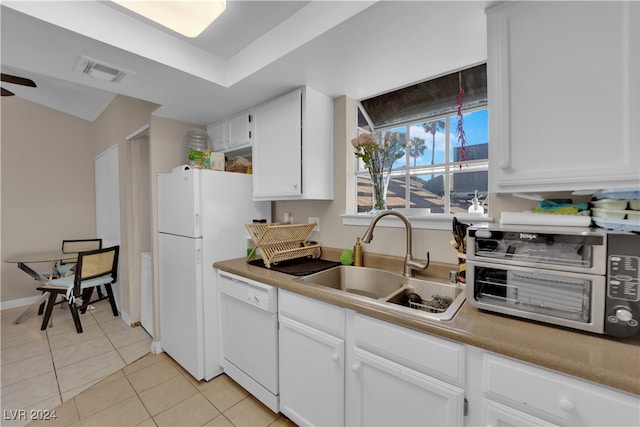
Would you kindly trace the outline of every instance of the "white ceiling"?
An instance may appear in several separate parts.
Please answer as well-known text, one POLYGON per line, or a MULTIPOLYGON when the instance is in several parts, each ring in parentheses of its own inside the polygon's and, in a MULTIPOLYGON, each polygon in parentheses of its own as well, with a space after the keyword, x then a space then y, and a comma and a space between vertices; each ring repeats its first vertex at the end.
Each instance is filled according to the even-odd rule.
POLYGON ((206 125, 260 103, 293 88, 308 85, 332 97, 346 95, 358 100, 486 61, 485 1, 267 1, 227 0, 227 11, 196 39, 183 37, 106 1, 1 1, 1 72, 33 79, 39 87, 33 88, 1 83, 19 97, 92 121, 97 118, 118 93, 158 104, 155 115, 202 125, 206 125), (119 83, 106 82, 84 75, 75 69, 80 55, 131 72, 119 83))

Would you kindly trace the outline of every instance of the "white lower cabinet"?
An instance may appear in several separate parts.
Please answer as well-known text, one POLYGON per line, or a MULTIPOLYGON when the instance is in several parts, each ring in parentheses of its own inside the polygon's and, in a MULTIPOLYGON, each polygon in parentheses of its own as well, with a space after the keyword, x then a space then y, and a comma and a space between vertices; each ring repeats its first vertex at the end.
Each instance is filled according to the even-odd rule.
POLYGON ((553 424, 541 419, 493 401, 489 399, 485 399, 483 403, 483 409, 485 416, 485 421, 482 425, 494 427, 512 427, 521 426, 525 427, 552 426, 557 426, 553 424))
POLYGON ((640 397, 490 352, 367 316, 291 292, 278 289, 280 411, 300 426, 469 426, 640 426, 640 397))
POLYGON ((280 411, 300 426, 344 426, 344 310, 339 308, 280 290, 279 335, 280 411))
POLYGON ((354 345, 349 344, 346 378, 346 425, 359 426, 462 426, 464 421, 464 390, 462 386, 464 367, 464 346, 379 320, 348 312, 347 331, 354 345), (432 374, 448 380, 436 378, 432 374))
POLYGON ((349 381, 350 386, 347 395, 347 425, 362 426, 462 426, 463 420, 464 390, 446 383, 397 363, 355 347, 354 353, 348 373, 353 379, 349 381))
POLYGON ((486 425, 532 425, 561 425, 584 426, 640 426, 640 399, 634 396, 548 370, 491 353, 485 353, 483 357, 482 380, 486 425))

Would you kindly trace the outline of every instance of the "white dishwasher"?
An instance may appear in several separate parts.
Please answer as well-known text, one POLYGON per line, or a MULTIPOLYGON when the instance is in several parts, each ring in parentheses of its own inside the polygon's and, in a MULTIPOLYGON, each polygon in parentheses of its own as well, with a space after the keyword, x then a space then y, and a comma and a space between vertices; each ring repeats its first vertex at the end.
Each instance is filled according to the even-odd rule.
POLYGON ((278 355, 277 292, 275 287, 229 273, 218 271, 218 281, 220 296, 221 331, 222 343, 221 348, 222 354, 221 363, 225 373, 248 391, 274 412, 279 412, 278 355))

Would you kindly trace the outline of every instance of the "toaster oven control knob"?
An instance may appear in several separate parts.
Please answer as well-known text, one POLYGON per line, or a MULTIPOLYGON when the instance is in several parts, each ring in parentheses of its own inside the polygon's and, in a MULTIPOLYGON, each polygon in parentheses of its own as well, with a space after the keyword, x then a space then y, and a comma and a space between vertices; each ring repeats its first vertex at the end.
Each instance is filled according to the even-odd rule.
POLYGON ((625 307, 620 307, 622 308, 617 308, 615 312, 615 316, 621 321, 624 322, 628 322, 632 320, 633 319, 633 315, 631 311, 627 308, 625 307))

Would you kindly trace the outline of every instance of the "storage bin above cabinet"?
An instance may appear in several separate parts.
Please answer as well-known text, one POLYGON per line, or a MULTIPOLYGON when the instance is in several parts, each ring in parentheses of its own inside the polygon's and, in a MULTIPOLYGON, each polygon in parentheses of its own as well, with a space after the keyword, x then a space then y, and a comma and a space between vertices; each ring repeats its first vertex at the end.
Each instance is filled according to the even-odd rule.
POLYGON ((301 200, 305 199, 326 200, 333 200, 333 99, 305 86, 256 107, 253 111, 254 122, 253 149, 253 192, 255 200, 301 200))

